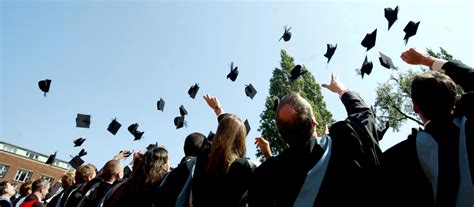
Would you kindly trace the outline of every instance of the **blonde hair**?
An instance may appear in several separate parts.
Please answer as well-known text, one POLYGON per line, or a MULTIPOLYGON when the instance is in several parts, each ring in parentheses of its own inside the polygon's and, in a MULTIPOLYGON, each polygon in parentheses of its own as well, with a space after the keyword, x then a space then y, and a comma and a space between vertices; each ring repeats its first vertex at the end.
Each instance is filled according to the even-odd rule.
POLYGON ((246 148, 245 144, 246 134, 246 129, 240 118, 232 114, 222 119, 219 123, 217 131, 212 143, 210 153, 209 161, 207 167, 207 171, 210 175, 214 175, 222 173, 227 173, 231 165, 235 159, 241 158, 245 157, 246 148))
POLYGON ((74 170, 70 170, 66 172, 61 178, 62 187, 65 189, 69 187, 74 185, 75 183, 75 179, 76 171, 74 170))
POLYGON ((75 176, 75 180, 77 184, 81 184, 87 182, 87 178, 96 174, 96 167, 92 164, 90 163, 86 165, 83 165, 77 168, 75 176))

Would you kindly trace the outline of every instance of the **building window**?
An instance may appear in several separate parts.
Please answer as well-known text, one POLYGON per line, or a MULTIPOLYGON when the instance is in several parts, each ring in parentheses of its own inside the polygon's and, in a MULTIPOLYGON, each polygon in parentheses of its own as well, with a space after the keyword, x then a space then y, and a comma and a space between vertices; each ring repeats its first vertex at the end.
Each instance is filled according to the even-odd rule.
POLYGON ((31 171, 26 171, 28 170, 19 169, 21 170, 18 170, 13 180, 16 181, 20 182, 24 182, 28 181, 31 177, 32 173, 31 171))
POLYGON ((17 149, 16 147, 9 145, 4 145, 4 147, 3 147, 5 151, 13 153, 16 153, 17 149))
POLYGON ((0 164, 0 177, 4 177, 6 174, 9 168, 9 166, 4 164, 0 164))
POLYGON ((49 181, 50 184, 52 184, 54 180, 54 178, 46 175, 42 175, 41 178, 46 180, 49 181))
POLYGON ((27 156, 28 158, 37 160, 39 156, 35 153, 31 152, 27 152, 26 154, 26 158, 27 156))

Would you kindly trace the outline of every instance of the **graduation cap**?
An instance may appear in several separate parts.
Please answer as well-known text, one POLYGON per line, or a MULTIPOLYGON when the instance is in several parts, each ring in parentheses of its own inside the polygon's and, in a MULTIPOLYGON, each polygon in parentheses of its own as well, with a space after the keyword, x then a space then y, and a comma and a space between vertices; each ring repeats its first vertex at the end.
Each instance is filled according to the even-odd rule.
POLYGON ((389 31, 391 27, 397 19, 398 11, 398 5, 395 9, 389 8, 385 8, 384 11, 385 18, 387 19, 388 23, 388 29, 389 31))
POLYGON ((246 85, 245 90, 246 96, 251 97, 249 98, 253 99, 257 92, 255 88, 254 88, 252 84, 248 84, 250 85, 246 85))
POLYGON ((81 149, 81 150, 78 154, 79 157, 82 157, 88 154, 87 153, 85 150, 86 149, 81 149))
POLYGON ((157 110, 159 110, 163 111, 164 110, 165 102, 161 97, 159 101, 157 101, 157 110))
POLYGON ((293 27, 288 28, 287 26, 284 26, 284 30, 285 30, 283 35, 282 36, 279 40, 280 42, 282 38, 285 42, 286 42, 290 40, 292 35, 292 32, 291 34, 290 29, 293 27))
POLYGON ((184 125, 184 116, 178 116, 174 118, 174 123, 176 127, 176 129, 182 128, 184 125))
POLYGON ((57 152, 57 150, 55 153, 50 155, 45 163, 46 164, 52 165, 56 158, 57 152))
POLYGON ((116 134, 121 127, 122 125, 117 121, 115 120, 117 119, 113 119, 111 123, 109 125, 107 129, 108 131, 114 135, 116 135, 116 134))
POLYGON ((207 136, 207 140, 212 142, 213 139, 215 135, 211 130, 207 136))
POLYGON ((331 44, 327 44, 327 50, 326 54, 323 55, 327 58, 328 58, 328 60, 327 62, 328 64, 334 54, 337 48, 337 43, 335 46, 331 44))
POLYGON ((74 143, 74 147, 76 147, 81 146, 86 139, 85 139, 81 137, 81 138, 76 139, 72 142, 74 143))
POLYGON ((158 147, 158 142, 154 143, 156 144, 149 144, 146 148, 148 152, 150 150, 158 147))
POLYGON ((231 69, 229 74, 227 75, 227 79, 229 79, 229 78, 233 81, 235 81, 239 73, 238 68, 236 65, 234 68, 234 64, 232 61, 231 64, 230 69, 231 69))
POLYGON ((44 92, 44 96, 46 96, 46 95, 49 91, 51 83, 51 80, 49 79, 44 79, 46 80, 42 80, 38 82, 38 87, 39 85, 40 90, 44 92))
POLYGON ((394 66, 393 62, 390 57, 387 56, 381 52, 379 52, 380 55, 379 60, 382 66, 388 69, 393 69, 397 70, 398 68, 394 66))
POLYGON ((360 72, 363 79, 364 75, 365 74, 370 75, 371 71, 372 73, 373 63, 369 61, 368 62, 367 56, 366 56, 364 61, 361 67, 360 72))
POLYGON ((278 97, 275 97, 274 101, 273 102, 273 109, 276 113, 277 110, 277 106, 278 107, 280 101, 278 97))
POLYGON ((366 47, 368 51, 375 46, 376 41, 377 29, 375 29, 372 33, 368 33, 364 38, 361 43, 363 47, 366 47))
POLYGON ((244 123, 246 129, 246 133, 248 136, 249 131, 250 133, 251 128, 247 119, 246 119, 244 123))
POLYGON ((179 109, 181 117, 182 116, 184 116, 188 114, 187 110, 185 108, 182 104, 179 109))
POLYGON ((69 162, 70 165, 75 169, 76 169, 84 163, 84 159, 83 161, 82 158, 79 156, 77 155, 73 157, 69 162))
POLYGON ((300 65, 296 65, 291 71, 290 73, 291 75, 290 79, 293 81, 297 79, 299 77, 305 73, 307 72, 302 70, 302 66, 300 65))
POLYGON ((141 139, 144 133, 144 132, 139 131, 138 128, 139 125, 137 123, 133 123, 135 124, 131 124, 128 128, 128 130, 134 137, 134 141, 139 140, 141 139))
POLYGON ((91 127, 90 126, 91 121, 90 120, 91 116, 89 115, 81 114, 77 114, 76 121, 76 127, 87 128, 91 127))
POLYGON ((194 99, 199 89, 199 87, 197 83, 195 84, 189 88, 188 93, 192 99, 194 99))
POLYGON ((405 32, 405 36, 404 38, 405 42, 405 46, 407 43, 409 38, 415 35, 416 35, 417 30, 420 23, 420 21, 416 23, 412 21, 410 21, 406 26, 403 31, 405 32))

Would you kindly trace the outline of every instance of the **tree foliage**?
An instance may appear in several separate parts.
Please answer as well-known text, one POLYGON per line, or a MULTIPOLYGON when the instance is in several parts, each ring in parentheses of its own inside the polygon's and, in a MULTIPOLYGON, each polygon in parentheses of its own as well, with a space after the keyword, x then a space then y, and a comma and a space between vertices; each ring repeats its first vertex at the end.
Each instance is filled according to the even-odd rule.
MULTIPOLYGON (((377 95, 374 109, 377 115, 377 122, 379 126, 388 121, 390 126, 395 131, 399 131, 401 126, 408 120, 413 121, 421 125, 422 123, 417 114, 412 111, 411 90, 410 88, 413 77, 418 73, 427 71, 427 68, 420 67, 420 69, 415 71, 412 68, 405 72, 403 71, 391 75, 387 81, 378 85, 376 92, 377 95)), ((440 52, 435 52, 428 47, 427 52, 431 56, 450 61, 453 59, 452 55, 441 47, 440 48, 440 52)))
MULTIPOLYGON (((318 123, 332 123, 334 121, 330 112, 326 109, 326 105, 323 98, 320 85, 316 82, 314 77, 304 65, 302 70, 308 71, 295 81, 290 80, 290 72, 295 66, 294 60, 285 50, 281 50, 281 57, 280 68, 275 68, 273 71, 273 75, 270 81, 269 95, 266 99, 264 111, 260 115, 261 118, 259 130, 262 136, 270 142, 272 153, 275 155, 287 149, 287 145, 281 137, 276 126, 276 114, 274 110, 274 99, 283 97, 291 92, 298 92, 311 104, 315 116, 318 123)), ((321 124, 317 126, 316 132, 321 133, 324 131, 324 124, 321 124)), ((256 156, 261 158, 262 154, 260 150, 257 150, 256 156)))

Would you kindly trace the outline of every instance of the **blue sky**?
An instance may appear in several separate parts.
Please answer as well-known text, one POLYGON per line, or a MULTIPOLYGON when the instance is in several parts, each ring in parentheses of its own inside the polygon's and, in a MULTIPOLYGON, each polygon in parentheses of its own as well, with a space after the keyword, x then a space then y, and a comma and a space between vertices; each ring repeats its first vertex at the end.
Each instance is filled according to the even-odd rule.
MULTIPOLYGON (((421 49, 443 47, 455 57, 473 66, 474 3, 469 1, 329 1, 274 2, 200 1, 187 2, 165 1, 45 1, 1 0, 0 54, 1 72, 0 76, 1 98, 0 140, 48 154, 58 151, 58 158, 68 160, 81 149, 73 147, 72 141, 80 136, 88 140, 82 145, 89 153, 84 159, 100 167, 121 149, 144 149, 148 144, 158 142, 169 150, 173 167, 183 156, 182 147, 185 136, 196 131, 206 135, 217 128, 215 116, 201 97, 206 93, 219 97, 225 111, 234 113, 250 122, 252 129, 247 139, 247 155, 253 159, 256 150, 252 140, 258 135, 259 115, 263 111, 273 69, 279 66, 281 48, 287 50, 297 64, 304 64, 321 84, 328 82, 332 72, 337 73, 348 88, 359 92, 368 104, 374 104, 376 84, 386 81, 391 72, 378 64, 378 51, 390 56, 401 70, 418 69, 402 62, 399 55, 411 46, 421 49), (360 67, 366 55, 374 64, 373 73, 362 81, 353 69, 360 67), (179 115, 179 105, 184 105, 189 112, 187 128, 175 129, 172 118, 179 115), (397 21, 388 32, 383 9, 399 5, 400 10, 397 21), (421 21, 417 34, 405 46, 403 29, 410 20, 421 21), (368 52, 359 44, 367 32, 372 32, 377 27, 377 45, 368 52), (75 128, 76 113, 92 114, 91 129, 75 128), (145 131, 144 138, 136 142, 126 128, 135 121, 140 124, 139 130, 145 131), (45 98, 37 85, 38 81, 47 78, 53 80, 49 95, 45 98), (328 67, 324 55, 327 43, 338 44, 337 50, 328 67), (226 78, 231 60, 239 67, 240 73, 235 83, 226 78), (123 125, 115 137, 105 129, 114 117, 123 125), (293 38, 288 42, 278 41, 285 25, 292 26, 293 38), (244 86, 251 82, 259 92, 253 100, 245 96, 244 86), (195 100, 189 97, 186 90, 195 83, 199 83, 200 89, 195 100), (167 100, 164 112, 156 111, 156 101, 160 98, 167 100)), ((346 117, 345 111, 336 94, 323 90, 323 94, 329 109, 338 121, 346 117)), ((384 149, 404 139, 414 123, 408 122, 401 132, 387 134, 381 144, 384 149)))

